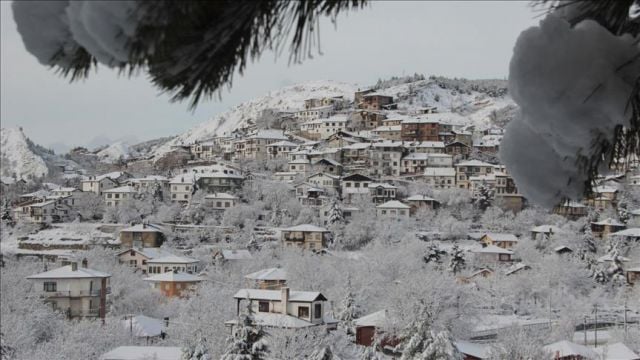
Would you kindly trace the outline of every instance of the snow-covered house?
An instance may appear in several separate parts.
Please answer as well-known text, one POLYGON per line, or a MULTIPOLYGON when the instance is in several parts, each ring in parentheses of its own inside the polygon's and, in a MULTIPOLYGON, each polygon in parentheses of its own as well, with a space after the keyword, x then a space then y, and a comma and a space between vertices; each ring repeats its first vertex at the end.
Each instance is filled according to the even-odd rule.
POLYGON ((532 240, 540 239, 544 240, 547 239, 547 240, 555 237, 555 235, 561 234, 564 232, 560 228, 554 225, 540 225, 533 227, 530 231, 532 240))
POLYGON ((588 208, 583 204, 575 201, 565 200, 553 208, 553 213, 563 216, 571 220, 576 220, 581 217, 586 216, 588 212, 588 208))
POLYGON ((72 213, 71 207, 64 202, 64 197, 55 199, 33 202, 17 207, 13 209, 15 219, 20 219, 24 221, 29 221, 35 223, 41 223, 62 222, 70 220, 72 213))
POLYGON ((147 274, 148 265, 148 261, 155 258, 159 258, 174 255, 168 251, 161 248, 152 248, 132 248, 126 249, 118 253, 117 256, 120 263, 126 264, 130 267, 140 269, 143 273, 147 274))
POLYGON ((333 193, 337 193, 340 188, 340 177, 335 175, 324 173, 316 173, 307 177, 306 182, 314 186, 314 187, 323 188, 333 193))
POLYGON ((272 175, 272 179, 275 180, 283 182, 292 182, 300 175, 296 172, 292 172, 286 171, 288 172, 277 172, 272 175))
POLYGON ((244 176, 236 172, 227 171, 227 172, 218 171, 220 172, 205 172, 196 175, 196 182, 197 188, 209 193, 224 192, 232 192, 240 188, 244 180, 244 176))
POLYGON ((179 256, 171 254, 154 258, 147 260, 147 272, 150 274, 163 274, 171 271, 175 273, 183 273, 185 272, 190 274, 198 272, 199 260, 183 256, 179 256))
POLYGON ((392 336, 388 336, 384 335, 384 330, 389 324, 387 317, 387 310, 381 310, 376 312, 366 315, 354 320, 353 324, 355 328, 355 343, 364 346, 373 346, 375 337, 380 338, 380 344, 382 348, 396 346, 400 340, 392 336))
POLYGON ((627 228, 627 229, 608 234, 608 237, 614 239, 619 239, 624 240, 630 243, 634 241, 640 241, 640 228, 627 228))
POLYGON ((439 201, 435 199, 425 195, 412 195, 403 200, 410 205, 412 209, 412 213, 415 213, 419 209, 429 209, 433 210, 437 209, 440 205, 439 201))
POLYGON ((150 175, 143 178, 132 178, 127 180, 127 185, 131 186, 139 193, 153 193, 157 191, 164 191, 168 190, 169 186, 169 179, 163 176, 157 175, 150 175))
POLYGON ((126 180, 132 177, 129 173, 125 172, 120 172, 118 171, 96 176, 94 175, 86 177, 81 180, 81 190, 85 192, 92 192, 99 195, 102 195, 103 191, 106 190, 117 187, 121 184, 124 184, 126 180))
POLYGON ((256 289, 271 290, 278 290, 286 286, 287 281, 288 277, 286 270, 278 267, 274 268, 263 269, 256 272, 245 275, 249 286, 256 289))
POLYGON ((223 263, 229 261, 239 261, 250 260, 253 258, 250 252, 246 249, 222 249, 218 250, 215 250, 212 255, 212 259, 219 262, 223 263))
POLYGON ((610 218, 590 223, 592 233, 595 237, 602 238, 606 238, 609 234, 617 232, 625 229, 626 225, 622 223, 617 220, 610 218))
POLYGON ((415 152, 409 154, 402 158, 401 174, 415 174, 422 173, 428 166, 429 153, 421 153, 415 152))
POLYGON ((154 275, 144 279, 144 281, 151 283, 152 287, 159 290, 165 297, 183 297, 188 296, 189 292, 193 291, 195 288, 203 279, 195 275, 184 272, 176 272, 172 270, 170 271, 154 275))
POLYGON ((137 224, 120 230, 119 235, 120 243, 123 248, 131 248, 135 247, 138 248, 142 247, 147 248, 156 248, 161 246, 165 240, 164 229, 158 225, 143 223, 141 224, 137 224))
POLYGON ((317 172, 330 174, 336 176, 341 176, 343 168, 342 164, 335 160, 330 158, 322 158, 312 163, 311 168, 312 172, 317 172))
POLYGON ((384 126, 379 126, 371 130, 371 133, 381 139, 395 141, 401 141, 401 125, 382 125, 384 126))
POLYGON ((309 224, 304 224, 286 228, 281 230, 282 241, 285 247, 298 247, 310 250, 319 250, 326 247, 331 238, 331 232, 324 228, 309 224))
POLYGON ((455 165, 456 171, 456 186, 460 188, 470 189, 471 187, 470 177, 475 176, 479 176, 492 174, 494 170, 494 165, 484 162, 477 160, 470 160, 458 163, 455 165))
POLYGON ((512 260, 513 251, 506 249, 493 245, 489 245, 476 249, 472 250, 476 257, 480 262, 490 263, 511 262, 512 260))
POLYGON ((133 337, 146 339, 147 343, 151 340, 156 339, 160 337, 164 337, 167 325, 167 322, 163 320, 150 317, 143 315, 125 315, 120 321, 124 330, 130 334, 133 337))
POLYGON ((243 159, 264 160, 269 157, 267 146, 275 143, 288 140, 283 131, 274 129, 262 129, 244 138, 236 140, 234 144, 235 150, 235 157, 238 159, 243 159))
POLYGON ((195 174, 191 173, 179 175, 173 178, 169 181, 171 200, 183 204, 188 204, 191 200, 192 196, 195 191, 196 178, 195 174))
POLYGON ((369 186, 370 197, 375 204, 381 204, 396 199, 397 195, 397 187, 387 183, 370 183, 369 186))
POLYGON ((633 284, 640 283, 640 266, 636 266, 638 267, 630 267, 626 269, 625 270, 626 277, 627 281, 629 284, 633 284))
POLYGON ((106 190, 103 191, 104 200, 107 207, 117 207, 122 203, 128 200, 134 199, 137 192, 134 187, 127 185, 122 186, 106 190))
POLYGON ((85 317, 97 317, 104 318, 106 313, 106 297, 110 292, 109 274, 88 268, 87 260, 83 260, 80 268, 77 262, 52 270, 29 276, 26 278, 33 281, 38 292, 54 309, 62 311, 70 318, 85 317))
MULTIPOLYGON (((335 329, 338 321, 325 314, 327 310, 327 299, 321 292, 299 291, 291 291, 288 287, 284 287, 279 290, 241 289, 234 296, 237 302, 237 313, 239 317, 244 306, 242 301, 248 301, 253 313, 253 321, 257 325, 280 328, 303 328, 324 325, 329 329, 335 329)), ((231 326, 236 325, 237 321, 233 320, 225 323, 231 326)))
POLYGON ((224 211, 225 210, 234 207, 237 203, 239 197, 226 193, 216 193, 212 194, 205 195, 205 200, 209 203, 212 209, 224 211))
POLYGON ((370 196, 369 186, 373 181, 373 179, 367 176, 359 174, 353 174, 342 178, 341 184, 341 191, 343 200, 348 203, 352 201, 355 197, 362 196, 370 196))
POLYGON ((411 207, 399 201, 395 200, 392 200, 376 206, 376 210, 377 216, 382 218, 397 219, 408 219, 410 216, 410 211, 411 207))
POLYGON ((269 159, 283 158, 287 158, 288 154, 293 151, 298 147, 298 144, 285 140, 272 143, 266 146, 266 149, 269 159))
POLYGON ((510 249, 514 247, 518 242, 518 238, 514 234, 502 233, 486 233, 481 237, 480 242, 485 245, 494 245, 504 249, 510 249))
POLYGON ((429 167, 425 169, 422 177, 425 183, 430 185, 435 188, 440 189, 448 189, 456 187, 456 172, 454 168, 450 167, 438 168, 440 167, 429 167))
POLYGON ((599 357, 595 351, 588 347, 565 340, 563 340, 544 346, 544 349, 547 353, 551 354, 552 358, 556 360, 583 360, 598 359, 599 357))
POLYGON ((300 175, 305 176, 311 171, 311 164, 309 160, 305 159, 297 159, 293 160, 288 161, 288 168, 289 172, 295 173, 300 175))
POLYGON ((140 360, 144 359, 165 360, 182 360, 182 347, 158 346, 120 346, 104 354, 100 358, 100 360, 140 360))
POLYGON ((402 142, 386 141, 372 143, 369 153, 369 174, 373 176, 399 176, 401 168, 401 160, 406 150, 402 142))

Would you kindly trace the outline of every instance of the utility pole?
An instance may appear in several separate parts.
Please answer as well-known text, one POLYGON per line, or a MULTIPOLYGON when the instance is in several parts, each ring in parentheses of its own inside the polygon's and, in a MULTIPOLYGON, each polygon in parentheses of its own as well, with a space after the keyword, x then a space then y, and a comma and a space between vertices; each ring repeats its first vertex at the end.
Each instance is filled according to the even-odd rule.
POLYGON ((594 337, 594 347, 598 348, 597 347, 597 334, 598 326, 597 309, 597 304, 594 305, 595 316, 595 320, 594 337))
POLYGON ((627 306, 627 302, 625 299, 624 306, 624 328, 625 338, 627 338, 628 334, 627 317, 627 310, 628 312, 627 306))
POLYGON ((584 345, 587 346, 587 316, 585 316, 583 321, 583 325, 584 341, 584 345))

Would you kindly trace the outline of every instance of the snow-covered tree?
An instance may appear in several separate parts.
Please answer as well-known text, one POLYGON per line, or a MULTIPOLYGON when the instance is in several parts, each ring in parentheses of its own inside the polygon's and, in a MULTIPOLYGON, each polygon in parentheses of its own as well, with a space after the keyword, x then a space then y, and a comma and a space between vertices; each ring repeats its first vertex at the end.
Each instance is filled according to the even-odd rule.
POLYGON ((441 258, 446 252, 440 249, 436 244, 432 243, 428 247, 423 257, 424 262, 429 264, 430 263, 439 263, 441 262, 441 258))
POLYGON ((340 311, 338 315, 338 319, 342 321, 341 326, 343 326, 348 334, 353 334, 352 325, 353 327, 353 320, 357 319, 361 315, 360 308, 358 304, 355 299, 355 295, 353 292, 353 288, 351 284, 351 277, 348 275, 347 279, 346 292, 344 297, 341 302, 340 307, 340 311))
POLYGON ((212 360, 211 356, 209 355, 209 351, 207 347, 204 339, 200 335, 193 341, 189 341, 182 349, 182 353, 181 360, 212 360))
POLYGON ((465 265, 465 261, 464 252, 459 248, 457 244, 452 247, 450 253, 449 270, 456 274, 462 269, 463 269, 465 265))
POLYGON ((309 360, 331 360, 334 358, 330 346, 325 345, 318 348, 314 350, 312 354, 309 356, 309 360))
POLYGON ((331 203, 331 205, 329 211, 329 224, 333 224, 342 223, 344 222, 344 219, 342 210, 338 202, 334 199, 331 203))
POLYGON ((443 359, 462 360, 462 356, 457 349, 449 332, 445 330, 441 331, 434 331, 432 328, 433 315, 426 304, 420 304, 415 317, 408 327, 401 332, 401 342, 395 349, 402 352, 401 360, 436 360, 443 359))
POLYGON ((267 345, 263 338, 265 334, 262 328, 253 324, 253 315, 250 303, 248 300, 247 311, 239 320, 238 324, 234 326, 232 335, 228 340, 228 345, 224 353, 220 360, 263 360, 267 359, 268 350, 267 345))

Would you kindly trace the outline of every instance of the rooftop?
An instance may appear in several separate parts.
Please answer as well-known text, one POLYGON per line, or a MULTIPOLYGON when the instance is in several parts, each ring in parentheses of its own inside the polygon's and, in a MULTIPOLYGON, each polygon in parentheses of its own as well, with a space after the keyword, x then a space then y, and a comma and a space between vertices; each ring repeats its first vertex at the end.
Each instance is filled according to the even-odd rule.
POLYGON ((287 273, 285 269, 279 268, 268 268, 246 275, 245 274, 245 278, 253 280, 287 280, 287 273))
MULTIPOLYGON (((282 294, 284 290, 272 290, 250 289, 240 289, 234 296, 234 298, 239 299, 263 300, 278 301, 282 300, 282 294)), ((289 301, 298 302, 326 301, 327 300, 320 292, 302 291, 295 291, 291 290, 289 294, 289 301)))
POLYGON ((27 279, 62 279, 85 278, 107 278, 112 276, 106 273, 91 269, 78 266, 76 271, 72 270, 72 265, 68 265, 52 270, 33 275, 27 277, 27 279))

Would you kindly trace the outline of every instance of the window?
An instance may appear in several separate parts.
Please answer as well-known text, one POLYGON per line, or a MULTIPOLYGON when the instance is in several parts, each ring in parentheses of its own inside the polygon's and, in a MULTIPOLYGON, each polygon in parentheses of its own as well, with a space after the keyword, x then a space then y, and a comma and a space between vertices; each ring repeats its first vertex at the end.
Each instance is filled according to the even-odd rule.
POLYGON ((298 307, 298 317, 301 318, 309 318, 309 307, 298 307))
POLYGON ((119 194, 114 194, 114 198, 117 199, 119 198, 119 194))
POLYGON ((107 194, 107 198, 110 198, 108 199, 112 198, 112 194, 107 194))
POLYGON ((172 198, 175 199, 177 198, 177 194, 172 194, 172 198))
POLYGON ((184 199, 188 199, 188 194, 185 194, 184 197, 184 199))
POLYGON ((261 312, 269 312, 269 302, 267 301, 259 301, 258 304, 258 311, 261 312))
POLYGON ((216 207, 221 207, 222 205, 223 204, 219 201, 216 202, 216 207))
POLYGON ((225 202, 225 208, 226 208, 230 207, 230 202, 225 202))
POLYGON ((355 183, 354 186, 355 184, 355 188, 359 188, 360 187, 360 183, 355 183))
POLYGON ((351 187, 351 183, 349 182, 348 182, 344 185, 348 188, 351 187))
POLYGON ((322 305, 319 303, 318 303, 314 305, 314 318, 318 319, 322 318, 322 305))
POLYGON ((57 290, 57 283, 55 282, 44 282, 44 291, 47 292, 56 292, 57 290))
POLYGON ((137 260, 133 259, 134 260, 129 260, 129 266, 132 267, 136 267, 137 263, 137 260))

